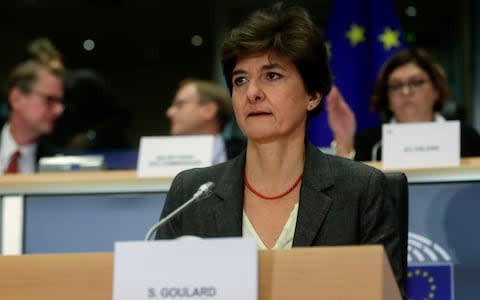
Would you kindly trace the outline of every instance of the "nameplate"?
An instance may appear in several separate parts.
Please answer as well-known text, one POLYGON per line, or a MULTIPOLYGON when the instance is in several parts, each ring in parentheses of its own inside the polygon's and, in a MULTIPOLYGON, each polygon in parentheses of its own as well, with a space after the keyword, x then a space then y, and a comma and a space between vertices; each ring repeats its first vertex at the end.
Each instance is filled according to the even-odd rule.
POLYGON ((384 169, 426 168, 431 167, 445 167, 458 166, 460 163, 460 125, 459 121, 450 121, 446 122, 411 123, 399 124, 385 124, 382 128, 382 163, 384 169))
POLYGON ((194 168, 204 167, 212 165, 214 142, 214 135, 200 135, 198 136, 166 136, 142 137, 140 141, 140 146, 137 167, 137 177, 172 177, 184 170, 194 168))
POLYGON ((238 238, 214 238, 212 239, 180 240, 150 241, 144 242, 115 242, 114 259, 113 300, 168 299, 189 299, 258 300, 258 252, 255 240, 238 238))

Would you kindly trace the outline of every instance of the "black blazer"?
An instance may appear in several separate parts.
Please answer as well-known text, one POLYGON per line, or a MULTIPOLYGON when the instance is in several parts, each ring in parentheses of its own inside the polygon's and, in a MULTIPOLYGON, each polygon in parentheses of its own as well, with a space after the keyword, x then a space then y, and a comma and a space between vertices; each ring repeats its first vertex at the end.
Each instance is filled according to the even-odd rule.
MULTIPOLYGON (((300 194, 299 208, 293 243, 293 247, 371 244, 384 244, 393 269, 398 281, 401 261, 399 249, 399 236, 396 230, 392 202, 386 189, 387 185, 385 176, 381 171, 358 162, 324 154, 308 143, 300 194)), ((234 159, 218 165, 184 171, 177 175, 171 185, 161 217, 167 215, 191 197, 201 184, 211 180, 216 184, 213 190, 213 195, 193 205, 174 218, 157 232, 157 239, 175 238, 184 235, 193 235, 201 237, 219 237, 242 236, 242 220, 244 189, 243 174, 245 159, 245 151, 243 154, 234 159)))
POLYGON ((49 157, 59 155, 64 153, 56 146, 52 144, 45 139, 41 138, 38 142, 37 144, 36 159, 36 171, 38 171, 38 163, 41 157, 49 157))
POLYGON ((233 137, 233 138, 224 139, 226 151, 227 160, 231 159, 237 156, 245 150, 246 146, 246 141, 242 139, 237 137, 233 137))
MULTIPOLYGON (((374 128, 366 129, 359 132, 355 137, 354 146, 356 151, 355 160, 360 161, 372 161, 372 153, 373 147, 378 144, 376 151, 377 160, 382 160, 382 154, 381 144, 382 134, 382 127, 376 127, 374 128)), ((461 157, 480 156, 480 137, 475 129, 465 124, 461 123, 460 130, 460 145, 461 157)))

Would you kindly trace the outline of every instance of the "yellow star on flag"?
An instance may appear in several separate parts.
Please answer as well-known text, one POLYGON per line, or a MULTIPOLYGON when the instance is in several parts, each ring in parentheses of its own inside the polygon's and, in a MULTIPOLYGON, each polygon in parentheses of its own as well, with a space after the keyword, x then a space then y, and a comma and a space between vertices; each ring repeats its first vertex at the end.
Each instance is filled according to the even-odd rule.
POLYGON ((400 34, 399 31, 392 30, 391 28, 387 27, 386 27, 384 31, 378 38, 383 44, 385 50, 389 50, 392 48, 396 47, 400 47, 400 42, 399 38, 400 34))
POLYGON ((352 24, 350 28, 346 33, 345 36, 346 34, 347 39, 349 39, 352 46, 354 47, 358 44, 365 41, 365 30, 363 27, 356 24, 352 24))

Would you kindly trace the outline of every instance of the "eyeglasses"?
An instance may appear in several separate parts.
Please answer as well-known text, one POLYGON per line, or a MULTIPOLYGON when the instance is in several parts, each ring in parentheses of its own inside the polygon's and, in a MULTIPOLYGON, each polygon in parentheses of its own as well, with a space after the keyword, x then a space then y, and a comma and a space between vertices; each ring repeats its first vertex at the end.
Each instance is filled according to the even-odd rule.
POLYGON ((42 92, 41 91, 32 89, 31 91, 30 89, 30 93, 40 96, 48 107, 51 108, 58 106, 63 110, 64 109, 64 105, 62 102, 63 99, 54 95, 52 95, 42 92))
POLYGON ((424 84, 427 83, 428 79, 424 78, 411 78, 413 79, 410 79, 406 82, 396 82, 389 84, 388 85, 388 91, 393 94, 400 94, 405 92, 406 91, 407 93, 411 92, 415 92, 421 89, 424 84), (409 89, 405 91, 405 86, 409 89))
POLYGON ((179 100, 175 100, 171 103, 170 108, 182 109, 180 108, 184 107, 186 104, 191 103, 195 103, 195 101, 179 100))

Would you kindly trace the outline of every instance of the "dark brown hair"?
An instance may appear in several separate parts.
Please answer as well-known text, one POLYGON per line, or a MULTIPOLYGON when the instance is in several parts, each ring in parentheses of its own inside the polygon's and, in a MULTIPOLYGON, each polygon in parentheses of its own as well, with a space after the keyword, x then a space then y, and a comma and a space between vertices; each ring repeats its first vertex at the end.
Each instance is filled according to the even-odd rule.
POLYGON ((434 111, 440 111, 449 93, 449 89, 447 83, 446 74, 442 67, 423 49, 419 48, 417 49, 407 49, 401 50, 391 57, 383 66, 377 78, 372 98, 371 107, 372 110, 382 113, 383 117, 387 119, 391 118, 393 115, 389 108, 388 87, 388 81, 390 76, 397 68, 409 63, 413 63, 415 64, 427 73, 433 85, 439 91, 439 97, 433 107, 434 111))
MULTIPOLYGON (((324 96, 330 91, 332 82, 331 74, 328 64, 327 52, 324 40, 319 30, 313 22, 305 9, 298 7, 285 7, 281 4, 275 4, 270 10, 260 10, 253 13, 238 26, 231 31, 224 42, 222 52, 222 63, 223 71, 228 87, 232 92, 232 72, 237 62, 240 58, 250 54, 266 51, 271 51, 276 55, 286 56, 297 68, 302 78, 306 91, 312 95, 317 92, 324 96)), ((318 105, 314 110, 308 112, 308 120, 320 112, 322 106, 318 105)))

